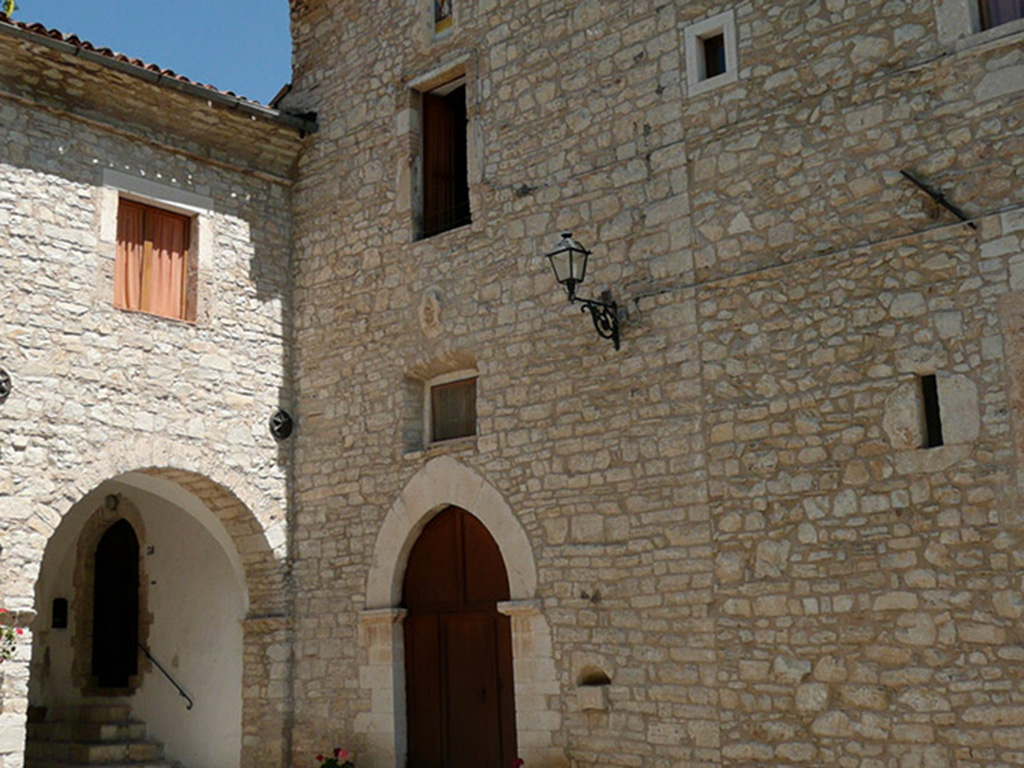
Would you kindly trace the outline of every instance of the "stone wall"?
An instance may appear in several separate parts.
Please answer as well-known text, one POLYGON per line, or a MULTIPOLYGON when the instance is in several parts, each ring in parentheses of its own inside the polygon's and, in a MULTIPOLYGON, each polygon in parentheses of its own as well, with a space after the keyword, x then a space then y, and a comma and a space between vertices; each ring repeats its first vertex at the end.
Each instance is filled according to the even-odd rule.
POLYGON ((685 3, 455 3, 455 32, 434 42, 427 3, 384 2, 373 5, 293 2, 297 103, 318 110, 321 129, 301 159, 295 202, 295 367, 301 429, 296 446, 296 761, 337 742, 356 750, 361 768, 394 764, 370 730, 396 714, 375 698, 359 671, 393 662, 374 657, 358 627, 376 567, 371 555, 390 509, 429 460, 448 456, 495 488, 526 532, 537 568, 536 604, 548 627, 558 690, 538 692, 551 743, 529 742, 526 765, 677 766, 681 765, 1004 766, 1021 762, 1024 695, 1021 510, 1019 495, 1022 215, 1024 55, 1019 24, 974 37, 941 35, 933 2, 685 3), (415 241, 418 135, 416 83, 446 69, 467 73, 472 225, 415 241), (478 437, 418 451, 408 448, 411 381, 472 366, 479 370, 478 437), (623 349, 617 353, 561 295, 542 256, 567 229, 595 251, 585 296, 609 287, 624 310, 623 349), (735 12, 740 64, 737 82, 690 97, 683 53, 686 26, 731 7, 735 12), (937 374, 948 444, 921 449, 917 378, 937 374), (977 231, 957 222, 899 173, 913 170, 976 218, 977 231), (607 710, 581 710, 580 674, 597 666, 610 676, 607 710), (418 310, 428 300, 441 318, 425 328, 418 310))
MULTIPOLYGON (((287 608, 282 576, 285 553, 288 448, 269 435, 268 418, 281 405, 289 407, 292 396, 286 371, 291 172, 300 140, 298 131, 13 37, 6 26, 0 38, 0 125, 0 365, 13 379, 13 393, 0 407, 0 529, 4 605, 31 626, 33 613, 49 623, 49 605, 36 605, 36 583, 48 541, 74 503, 103 482, 139 470, 160 479, 221 519, 246 570, 251 622, 246 624, 246 744, 269 761, 282 750, 286 674, 277 671, 287 608), (195 219, 194 244, 198 257, 198 322, 184 323, 112 307, 117 204, 120 193, 185 208, 195 219)), ((32 633, 25 633, 15 660, 4 664, 0 746, 3 766, 21 766, 32 633)))

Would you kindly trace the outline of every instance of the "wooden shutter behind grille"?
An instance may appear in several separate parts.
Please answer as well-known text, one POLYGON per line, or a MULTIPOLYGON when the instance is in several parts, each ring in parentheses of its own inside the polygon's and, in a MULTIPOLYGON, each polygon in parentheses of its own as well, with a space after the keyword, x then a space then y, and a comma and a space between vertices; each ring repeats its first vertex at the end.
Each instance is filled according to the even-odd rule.
POLYGON ((465 86, 461 86, 444 96, 428 93, 423 95, 424 236, 430 236, 470 222, 466 149, 466 125, 465 86))

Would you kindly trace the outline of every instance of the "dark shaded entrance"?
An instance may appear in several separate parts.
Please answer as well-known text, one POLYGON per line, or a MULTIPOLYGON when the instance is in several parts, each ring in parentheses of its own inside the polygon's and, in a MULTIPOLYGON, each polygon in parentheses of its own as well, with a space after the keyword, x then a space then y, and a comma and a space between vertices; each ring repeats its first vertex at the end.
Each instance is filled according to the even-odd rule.
POLYGON ((92 649, 92 674, 100 688, 128 688, 130 676, 138 673, 139 587, 139 542, 132 527, 126 520, 120 520, 108 528, 97 546, 95 556, 92 649))
POLYGON ((411 552, 403 586, 403 605, 409 610, 405 622, 405 656, 409 744, 408 768, 502 768, 512 765, 516 756, 510 619, 497 611, 497 602, 510 599, 507 573, 497 545, 482 523, 463 509, 449 507, 428 524, 411 552))

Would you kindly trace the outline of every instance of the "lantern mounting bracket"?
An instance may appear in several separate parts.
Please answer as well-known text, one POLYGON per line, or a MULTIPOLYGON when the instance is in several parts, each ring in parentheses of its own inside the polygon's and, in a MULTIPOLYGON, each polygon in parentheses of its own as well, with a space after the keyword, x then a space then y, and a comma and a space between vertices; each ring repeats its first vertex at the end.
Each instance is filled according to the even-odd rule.
POLYGON ((590 312, 596 330, 599 336, 612 341, 615 349, 620 350, 620 342, 618 312, 617 304, 610 300, 609 292, 605 291, 601 297, 607 301, 599 301, 584 299, 571 295, 570 302, 581 304, 581 312, 590 312))

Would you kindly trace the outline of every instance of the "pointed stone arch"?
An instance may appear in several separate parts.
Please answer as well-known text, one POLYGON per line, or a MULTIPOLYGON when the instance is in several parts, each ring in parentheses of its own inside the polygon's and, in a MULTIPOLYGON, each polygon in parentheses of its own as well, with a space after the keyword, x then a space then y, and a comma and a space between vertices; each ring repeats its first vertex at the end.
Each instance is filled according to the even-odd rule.
POLYGON ((532 600, 535 596, 537 577, 535 558, 526 533, 510 507, 496 488, 471 469, 449 457, 445 456, 430 460, 408 483, 387 513, 377 537, 367 582, 366 605, 368 609, 388 608, 400 605, 402 582, 409 554, 420 532, 437 513, 449 506, 455 506, 469 511, 483 523, 498 544, 508 572, 511 601, 532 600))
POLYGON ((552 649, 551 634, 536 593, 538 583, 536 561, 526 531, 500 492, 481 475, 448 456, 433 458, 411 478, 388 511, 378 533, 367 578, 360 636, 368 657, 359 674, 372 708, 357 718, 355 727, 366 737, 370 761, 380 765, 405 765, 407 744, 402 593, 402 585, 410 552, 423 528, 441 511, 453 505, 469 512, 484 524, 500 549, 508 573, 510 601, 499 604, 499 610, 511 617, 517 740, 520 754, 529 765, 566 766, 563 751, 554 746, 555 735, 561 726, 561 711, 552 705, 560 693, 552 649))

